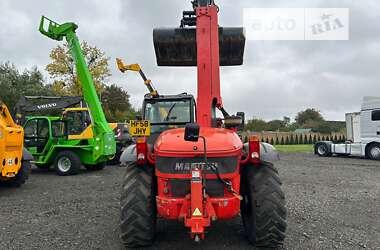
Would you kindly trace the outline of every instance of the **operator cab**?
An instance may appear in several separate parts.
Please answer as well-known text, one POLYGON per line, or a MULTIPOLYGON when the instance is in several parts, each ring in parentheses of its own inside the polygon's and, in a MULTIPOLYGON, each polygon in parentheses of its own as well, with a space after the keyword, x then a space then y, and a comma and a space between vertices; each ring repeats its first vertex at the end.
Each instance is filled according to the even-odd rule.
POLYGON ((61 137, 65 136, 65 129, 64 122, 58 117, 34 117, 27 120, 24 126, 24 144, 28 151, 32 153, 33 155, 38 156, 43 155, 47 149, 52 140, 61 137))
POLYGON ((183 93, 178 95, 161 95, 158 97, 153 97, 149 94, 145 95, 144 100, 143 107, 142 120, 149 120, 151 125, 151 135, 148 139, 148 143, 154 143, 159 135, 164 131, 169 129, 180 128, 184 128, 186 124, 195 122, 195 101, 193 96, 187 93, 183 93))

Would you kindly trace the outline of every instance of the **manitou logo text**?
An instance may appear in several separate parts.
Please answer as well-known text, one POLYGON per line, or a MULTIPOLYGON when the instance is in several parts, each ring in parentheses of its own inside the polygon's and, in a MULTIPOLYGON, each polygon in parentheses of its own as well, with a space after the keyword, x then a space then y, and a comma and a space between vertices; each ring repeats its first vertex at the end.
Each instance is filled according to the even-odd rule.
POLYGON ((315 35, 321 34, 326 32, 333 31, 335 30, 344 28, 343 22, 337 17, 333 17, 335 16, 331 14, 324 14, 319 18, 321 18, 321 22, 320 23, 316 23, 312 25, 311 26, 312 34, 315 35))
POLYGON ((47 104, 37 105, 38 110, 39 109, 42 109, 53 108, 57 106, 57 104, 55 103, 49 103, 47 104))
POLYGON ((197 169, 208 170, 208 171, 219 167, 220 164, 217 162, 206 163, 202 162, 194 163, 189 163, 177 162, 175 166, 175 171, 189 171, 192 169, 197 169))

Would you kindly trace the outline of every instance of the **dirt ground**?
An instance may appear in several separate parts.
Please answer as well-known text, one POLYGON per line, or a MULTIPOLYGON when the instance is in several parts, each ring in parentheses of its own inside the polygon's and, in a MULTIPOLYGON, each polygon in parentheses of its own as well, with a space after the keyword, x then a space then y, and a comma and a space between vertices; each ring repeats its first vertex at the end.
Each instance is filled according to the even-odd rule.
MULTIPOLYGON (((110 166, 101 171, 95 172, 84 171, 75 176, 59 177, 54 172, 34 169, 28 182, 20 188, 12 188, 0 187, 0 249, 123 249, 119 239, 119 195, 121 178, 124 169, 116 166, 110 166)), ((283 181, 283 187, 287 197, 288 219, 288 229, 284 249, 380 249, 380 162, 354 158, 322 158, 306 153, 282 154, 281 161, 276 163, 283 181)), ((196 247, 200 249, 253 249, 245 240, 240 218, 234 220, 215 223, 210 229, 205 240, 198 244, 191 241, 182 225, 176 222, 159 221, 157 239, 152 249, 191 249, 196 247)))

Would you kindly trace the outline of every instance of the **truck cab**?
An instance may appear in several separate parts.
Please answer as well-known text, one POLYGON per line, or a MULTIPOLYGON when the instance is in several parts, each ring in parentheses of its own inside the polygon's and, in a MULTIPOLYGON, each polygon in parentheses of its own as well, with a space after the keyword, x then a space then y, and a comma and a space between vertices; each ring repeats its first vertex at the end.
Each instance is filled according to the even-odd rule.
POLYGON ((323 141, 315 143, 314 152, 320 156, 343 155, 349 156, 348 155, 364 157, 375 160, 380 160, 380 97, 364 97, 363 100, 360 112, 348 113, 346 115, 346 121, 347 141, 344 143, 334 143, 330 141, 323 141))

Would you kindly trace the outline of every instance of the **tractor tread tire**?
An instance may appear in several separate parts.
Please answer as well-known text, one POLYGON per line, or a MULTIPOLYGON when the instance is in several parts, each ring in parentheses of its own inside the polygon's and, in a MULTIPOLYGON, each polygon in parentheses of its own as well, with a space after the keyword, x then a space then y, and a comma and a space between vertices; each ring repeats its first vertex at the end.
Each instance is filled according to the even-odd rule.
POLYGON ((82 165, 81 161, 79 157, 75 152, 67 150, 66 150, 58 153, 55 159, 54 166, 56 173, 61 176, 74 175, 78 174, 81 166, 82 165), (67 172, 63 172, 59 170, 58 165, 58 161, 60 157, 61 157, 64 156, 70 159, 71 163, 71 167, 67 172))
POLYGON ((120 200, 121 210, 121 222, 120 226, 121 232, 121 240, 126 247, 143 247, 152 245, 155 237, 156 228, 156 219, 157 215, 155 197, 155 184, 153 173, 153 169, 148 166, 138 166, 135 162, 127 166, 122 185, 122 191, 120 200))
POLYGON ((285 205, 285 195, 281 188, 282 183, 278 175, 277 169, 274 168, 273 164, 264 161, 261 165, 257 166, 253 165, 247 166, 243 173, 243 185, 246 185, 245 191, 246 189, 245 197, 246 203, 242 202, 242 207, 241 211, 245 231, 250 242, 257 247, 272 248, 278 248, 282 245, 285 238, 287 211, 285 205))

